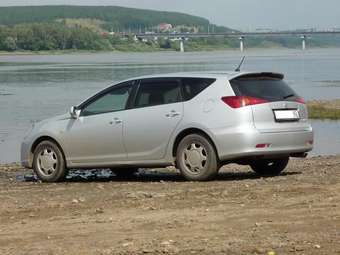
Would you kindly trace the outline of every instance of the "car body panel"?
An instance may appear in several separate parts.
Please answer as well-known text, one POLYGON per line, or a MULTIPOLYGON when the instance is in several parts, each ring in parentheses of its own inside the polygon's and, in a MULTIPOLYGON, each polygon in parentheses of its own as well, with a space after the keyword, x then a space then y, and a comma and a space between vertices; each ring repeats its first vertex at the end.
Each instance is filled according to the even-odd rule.
POLYGON ((261 133, 251 125, 247 126, 246 125, 237 127, 225 128, 216 129, 212 131, 215 135, 216 143, 220 160, 227 160, 236 159, 244 157, 276 155, 286 155, 288 156, 297 153, 310 152, 313 148, 312 142, 313 140, 313 134, 312 127, 305 131, 283 132, 261 133), (265 144, 269 146, 265 148, 257 148, 257 144, 265 144))
POLYGON ((173 133, 183 117, 183 102, 177 103, 133 109, 129 111, 128 115, 124 121, 124 139, 128 153, 128 160, 158 160, 164 158, 170 139, 173 133))
POLYGON ((61 140, 64 146, 68 161, 75 164, 80 163, 112 163, 117 160, 126 160, 127 155, 122 136, 123 132, 123 124, 117 120, 123 119, 126 115, 125 111, 120 112, 108 113, 89 116, 84 116, 77 119, 73 119, 65 120, 61 125, 59 129, 61 140))
POLYGON ((243 157, 273 155, 288 155, 307 152, 313 149, 313 132, 305 105, 297 102, 275 102, 232 109, 220 99, 226 96, 236 96, 229 81, 242 75, 257 74, 259 72, 200 72, 198 73, 179 73, 139 77, 121 82, 132 81, 154 78, 212 78, 217 80, 191 100, 181 102, 141 108, 127 109, 122 111, 81 117, 74 119, 67 114, 39 122, 34 128, 24 139, 21 150, 21 161, 24 166, 31 168, 33 157, 32 151, 36 140, 42 137, 48 137, 56 141, 63 151, 68 168, 82 168, 128 166, 165 166, 174 164, 173 149, 177 136, 186 130, 193 129, 200 130, 208 136, 214 144, 220 161, 238 159, 243 157), (274 120, 273 109, 286 109, 292 108, 299 110, 301 118, 298 122, 279 123, 274 120), (256 148, 257 144, 268 144, 267 148, 256 148), (168 117, 172 112, 177 112, 176 116, 168 117), (116 119, 121 120, 116 123, 116 119))
POLYGON ((59 140, 59 134, 57 126, 59 122, 70 119, 69 114, 62 114, 64 115, 59 115, 52 118, 46 119, 34 124, 32 128, 27 134, 22 142, 21 147, 21 162, 23 166, 28 168, 32 168, 33 156, 33 147, 36 141, 37 141, 41 138, 48 138, 56 141, 59 146, 64 149, 63 143, 59 140))
POLYGON ((257 129, 261 132, 282 132, 297 131, 301 131, 305 130, 309 128, 310 124, 308 120, 307 108, 305 104, 294 102, 280 101, 282 102, 274 102, 263 104, 256 105, 252 106, 252 108, 254 119, 254 124, 257 129), (277 110, 289 110, 287 109, 297 110, 300 116, 300 121, 280 122, 275 121, 274 111, 277 110))

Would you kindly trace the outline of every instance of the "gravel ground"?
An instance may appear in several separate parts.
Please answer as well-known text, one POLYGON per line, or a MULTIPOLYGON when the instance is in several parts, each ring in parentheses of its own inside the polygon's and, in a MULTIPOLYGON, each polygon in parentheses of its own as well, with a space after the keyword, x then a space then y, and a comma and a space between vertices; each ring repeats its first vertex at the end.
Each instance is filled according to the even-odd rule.
POLYGON ((286 172, 280 176, 271 178, 261 178, 252 173, 249 168, 232 165, 224 167, 215 181, 198 183, 184 181, 174 169, 143 170, 132 179, 126 180, 118 179, 107 171, 72 172, 66 182, 57 184, 44 184, 37 181, 30 170, 26 170, 15 164, 0 166, 0 254, 32 255, 43 254, 192 254, 325 254, 340 254, 340 157, 320 157, 298 160, 292 160, 286 172))

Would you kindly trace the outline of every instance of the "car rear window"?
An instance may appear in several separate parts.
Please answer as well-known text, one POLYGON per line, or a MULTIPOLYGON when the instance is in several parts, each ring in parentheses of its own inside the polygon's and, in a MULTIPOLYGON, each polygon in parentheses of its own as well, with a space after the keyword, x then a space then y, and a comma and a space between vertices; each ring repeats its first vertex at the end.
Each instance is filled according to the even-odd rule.
POLYGON ((262 76, 253 77, 237 78, 230 81, 232 87, 237 97, 238 96, 247 96, 254 97, 267 100, 268 101, 294 101, 298 96, 293 89, 289 87, 287 83, 281 79, 273 77, 262 76))
POLYGON ((216 81, 216 79, 204 78, 183 78, 182 81, 183 90, 184 94, 183 96, 186 101, 190 100, 196 96, 216 81))

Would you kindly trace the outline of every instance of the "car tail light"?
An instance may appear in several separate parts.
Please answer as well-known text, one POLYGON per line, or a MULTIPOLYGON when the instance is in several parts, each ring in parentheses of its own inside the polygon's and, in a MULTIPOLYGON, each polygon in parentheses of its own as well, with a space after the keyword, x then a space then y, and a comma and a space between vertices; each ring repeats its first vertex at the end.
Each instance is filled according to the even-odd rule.
POLYGON ((299 97, 298 97, 294 100, 297 102, 302 104, 306 104, 305 100, 303 98, 299 97))
POLYGON ((258 144, 254 147, 259 149, 263 148, 267 148, 271 146, 271 144, 267 143, 263 143, 265 144, 258 144))
POLYGON ((229 96, 227 97, 222 97, 222 101, 228 105, 233 108, 240 108, 246 106, 261 104, 269 102, 268 101, 263 99, 247 96, 229 96))

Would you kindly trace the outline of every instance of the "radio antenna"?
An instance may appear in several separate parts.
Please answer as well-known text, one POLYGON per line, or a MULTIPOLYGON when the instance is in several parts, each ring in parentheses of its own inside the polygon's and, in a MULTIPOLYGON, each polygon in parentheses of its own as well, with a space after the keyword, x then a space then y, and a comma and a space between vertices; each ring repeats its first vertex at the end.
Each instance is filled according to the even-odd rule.
POLYGON ((241 70, 241 68, 245 60, 245 56, 244 55, 239 65, 235 70, 235 72, 240 72, 241 70))

